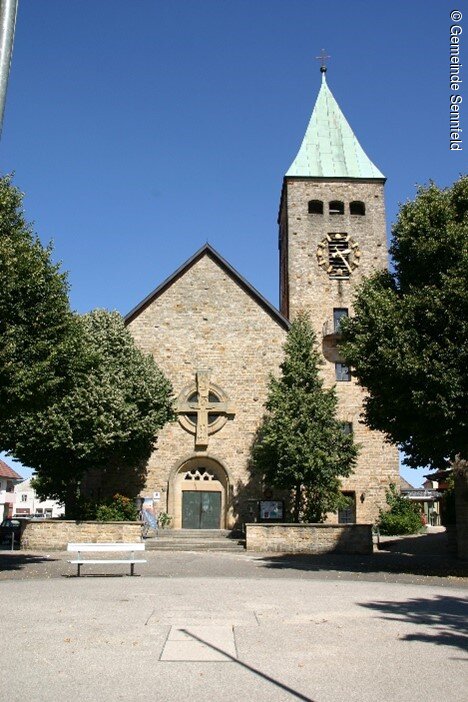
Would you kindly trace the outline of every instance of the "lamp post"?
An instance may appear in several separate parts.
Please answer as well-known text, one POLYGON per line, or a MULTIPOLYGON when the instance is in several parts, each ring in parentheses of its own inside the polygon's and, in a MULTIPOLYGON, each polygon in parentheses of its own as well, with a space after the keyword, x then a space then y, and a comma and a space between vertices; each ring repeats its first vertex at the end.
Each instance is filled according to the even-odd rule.
POLYGON ((8 82, 9 77, 15 30, 18 2, 18 0, 0 0, 0 138, 2 132, 8 82))

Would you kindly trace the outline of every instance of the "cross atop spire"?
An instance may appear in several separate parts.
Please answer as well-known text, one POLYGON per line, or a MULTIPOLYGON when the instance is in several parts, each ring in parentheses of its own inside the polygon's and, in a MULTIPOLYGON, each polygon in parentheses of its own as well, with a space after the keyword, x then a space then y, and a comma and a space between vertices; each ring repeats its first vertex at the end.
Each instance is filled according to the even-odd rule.
POLYGON ((321 61, 320 72, 323 74, 325 74, 327 70, 326 61, 328 59, 332 57, 330 55, 325 54, 325 49, 321 49, 321 53, 320 55, 315 57, 316 59, 321 61))

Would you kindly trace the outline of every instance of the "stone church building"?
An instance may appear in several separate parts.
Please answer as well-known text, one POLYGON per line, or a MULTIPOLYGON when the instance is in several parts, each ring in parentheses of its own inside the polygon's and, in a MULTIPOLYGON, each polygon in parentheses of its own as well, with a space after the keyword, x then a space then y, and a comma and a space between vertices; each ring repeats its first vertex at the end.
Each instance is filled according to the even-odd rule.
POLYGON ((148 465, 146 487, 143 494, 156 511, 171 514, 173 528, 230 528, 258 518, 260 500, 273 501, 281 496, 250 471, 250 450, 254 436, 263 416, 270 373, 278 374, 290 320, 301 310, 309 312, 325 361, 322 371, 326 385, 336 384, 343 430, 352 432, 361 448, 355 472, 343 482, 342 489, 351 499, 349 508, 329 517, 331 521, 373 522, 385 500, 385 487, 398 480, 398 457, 396 449, 383 441, 382 435, 366 428, 360 421, 363 393, 336 350, 341 316, 352 314, 353 291, 362 278, 387 265, 384 189, 385 178, 363 151, 330 90, 322 67, 322 83, 312 115, 298 153, 284 177, 279 212, 280 292, 281 310, 277 310, 207 243, 128 314, 125 321, 141 351, 151 354, 175 387, 178 421, 163 427, 148 465))

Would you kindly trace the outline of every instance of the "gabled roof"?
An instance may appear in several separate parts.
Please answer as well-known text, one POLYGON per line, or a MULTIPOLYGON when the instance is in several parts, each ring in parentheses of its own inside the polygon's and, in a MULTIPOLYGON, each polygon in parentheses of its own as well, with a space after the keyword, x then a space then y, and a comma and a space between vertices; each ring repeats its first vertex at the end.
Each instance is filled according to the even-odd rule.
POLYGON ((10 467, 2 460, 0 458, 0 477, 12 480, 23 480, 23 478, 10 467))
POLYGON ((15 491, 20 492, 23 490, 33 489, 31 485, 31 481, 34 476, 25 479, 21 482, 15 486, 15 491))
POLYGON ((282 327, 287 331, 290 326, 289 321, 264 297, 242 276, 209 244, 207 243, 156 288, 140 303, 125 316, 125 323, 128 324, 140 313, 204 256, 208 256, 213 261, 240 287, 282 327))
POLYGON ((400 475, 399 478, 400 489, 403 490, 415 490, 415 487, 410 484, 407 480, 400 475))
POLYGON ((327 84, 325 72, 322 72, 322 83, 313 112, 300 148, 286 175, 295 177, 342 178, 377 179, 384 180, 385 176, 380 172, 368 157, 359 143, 327 84))

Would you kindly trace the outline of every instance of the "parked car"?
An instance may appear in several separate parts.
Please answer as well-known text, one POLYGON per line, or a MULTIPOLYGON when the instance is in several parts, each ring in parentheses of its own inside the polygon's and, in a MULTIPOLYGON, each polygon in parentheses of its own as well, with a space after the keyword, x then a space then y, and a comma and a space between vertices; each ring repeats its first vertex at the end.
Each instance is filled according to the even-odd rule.
POLYGON ((0 543, 2 544, 6 543, 11 545, 12 533, 14 536, 14 540, 17 544, 20 540, 21 528, 21 520, 17 518, 5 518, 0 524, 0 543))

